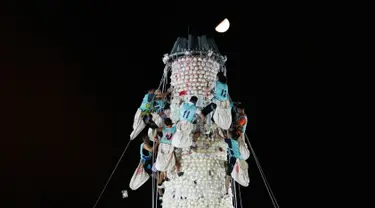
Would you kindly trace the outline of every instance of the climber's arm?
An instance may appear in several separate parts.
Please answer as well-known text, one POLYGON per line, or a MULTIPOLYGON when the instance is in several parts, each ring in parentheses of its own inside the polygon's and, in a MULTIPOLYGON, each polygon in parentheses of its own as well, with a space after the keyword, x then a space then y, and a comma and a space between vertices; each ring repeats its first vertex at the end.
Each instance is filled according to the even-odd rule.
POLYGON ((152 146, 148 144, 145 144, 143 145, 144 149, 145 149, 150 152, 153 152, 153 150, 152 146))
POLYGON ((237 129, 242 130, 244 126, 245 126, 247 121, 246 120, 245 118, 242 118, 237 121, 237 126, 236 124, 237 128, 237 129))

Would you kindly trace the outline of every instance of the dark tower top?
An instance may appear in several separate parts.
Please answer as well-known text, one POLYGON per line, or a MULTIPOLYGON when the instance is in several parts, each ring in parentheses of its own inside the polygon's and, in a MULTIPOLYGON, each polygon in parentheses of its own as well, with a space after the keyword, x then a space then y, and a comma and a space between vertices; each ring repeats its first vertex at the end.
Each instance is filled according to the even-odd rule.
POLYGON ((183 37, 178 37, 172 49, 170 54, 172 55, 176 53, 188 51, 207 51, 211 50, 215 53, 220 53, 217 46, 215 42, 212 38, 208 38, 205 36, 201 36, 195 37, 197 36, 188 35, 188 39, 183 37))
POLYGON ((221 55, 215 42, 212 38, 208 38, 205 36, 195 36, 189 35, 188 38, 182 37, 178 37, 170 53, 165 55, 168 57, 165 61, 165 63, 172 61, 176 58, 187 55, 202 55, 211 57, 223 65, 226 61, 226 57, 225 57, 221 55))

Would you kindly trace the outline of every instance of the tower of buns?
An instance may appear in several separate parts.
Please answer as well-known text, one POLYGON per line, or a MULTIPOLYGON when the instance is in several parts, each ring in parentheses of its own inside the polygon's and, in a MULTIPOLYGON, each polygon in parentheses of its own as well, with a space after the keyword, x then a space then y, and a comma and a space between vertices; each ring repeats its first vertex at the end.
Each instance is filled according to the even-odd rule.
MULTIPOLYGON (((228 191, 229 195, 225 196, 226 192, 225 187, 225 176, 226 170, 225 163, 227 159, 227 145, 224 141, 210 134, 205 134, 212 124, 209 113, 206 125, 200 129, 201 134, 195 143, 193 147, 178 149, 176 152, 181 159, 181 171, 185 172, 182 176, 178 176, 176 172, 170 171, 167 173, 170 180, 164 182, 165 190, 162 200, 162 207, 165 208, 209 208, 229 208, 233 207, 231 190, 228 191)), ((225 64, 226 58, 220 54, 214 40, 210 39, 205 36, 194 37, 189 35, 189 38, 178 38, 174 45, 170 55, 166 54, 163 60, 167 66, 165 72, 170 74, 170 83, 172 88, 171 99, 171 119, 175 123, 179 120, 180 108, 179 110, 180 100, 188 102, 191 96, 198 96, 198 101, 197 106, 201 109, 210 103, 213 97, 212 90, 215 86, 216 78, 219 71, 226 73, 225 64)))

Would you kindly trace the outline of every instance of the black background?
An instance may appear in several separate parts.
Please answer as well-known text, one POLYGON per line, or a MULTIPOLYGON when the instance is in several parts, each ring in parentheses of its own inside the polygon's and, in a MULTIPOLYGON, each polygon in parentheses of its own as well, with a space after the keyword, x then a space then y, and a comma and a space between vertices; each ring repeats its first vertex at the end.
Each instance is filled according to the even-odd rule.
MULTIPOLYGON (((169 52, 178 36, 187 36, 189 24, 191 34, 198 35, 205 34, 214 38, 222 54, 227 56, 228 81, 231 97, 246 104, 246 111, 249 117, 248 134, 266 175, 280 206, 287 207, 288 199, 293 198, 288 189, 293 189, 290 180, 297 175, 290 166, 299 165, 299 154, 309 148, 309 130, 304 130, 311 120, 306 118, 315 113, 316 91, 320 86, 316 76, 324 70, 322 61, 328 49, 325 44, 326 30, 322 23, 323 12, 312 5, 305 5, 281 3, 260 3, 249 2, 241 4, 232 2, 207 4, 189 2, 171 3, 159 3, 112 1, 54 1, 11 3, 2 5, 0 46, 1 108, 1 182, 4 207, 92 207, 129 139, 134 114, 147 90, 159 84, 163 69, 162 56, 169 52), (214 27, 224 18, 228 18, 231 24, 230 29, 224 34, 215 33, 214 27)), ((132 142, 113 178, 97 207, 133 207, 135 202, 138 207, 151 207, 151 181, 134 192, 129 190, 128 183, 139 161, 139 140, 132 142), (129 191, 129 198, 122 200, 121 189, 129 191)), ((250 187, 242 189, 243 207, 273 207, 253 159, 251 158, 249 162, 251 181, 250 187)))

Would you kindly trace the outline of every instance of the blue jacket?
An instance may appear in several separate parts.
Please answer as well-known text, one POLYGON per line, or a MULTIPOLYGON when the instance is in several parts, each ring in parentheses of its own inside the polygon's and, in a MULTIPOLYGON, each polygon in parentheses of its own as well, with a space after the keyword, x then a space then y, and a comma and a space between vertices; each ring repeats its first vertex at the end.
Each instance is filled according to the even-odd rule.
POLYGON ((141 105, 140 108, 143 111, 151 111, 153 107, 153 102, 151 102, 153 98, 156 95, 152 94, 146 94, 144 97, 141 105))
POLYGON ((241 155, 238 143, 236 140, 228 138, 229 139, 225 139, 225 141, 228 145, 228 154, 230 158, 234 158, 243 159, 243 157, 241 155))
POLYGON ((180 121, 187 120, 190 122, 192 122, 194 121, 197 108, 194 104, 188 103, 184 103, 181 108, 180 111, 180 121))
POLYGON ((150 160, 152 157, 152 153, 150 152, 149 151, 147 155, 143 153, 143 149, 144 151, 143 147, 144 143, 143 142, 140 146, 140 156, 143 164, 146 160, 150 160))
POLYGON ((237 120, 241 120, 239 119, 244 118, 246 119, 246 123, 242 128, 242 132, 245 133, 246 132, 247 124, 247 120, 248 122, 247 116, 240 116, 240 118, 239 116, 237 120))
POLYGON ((215 89, 214 93, 215 99, 217 99, 219 101, 224 101, 228 100, 228 85, 220 82, 218 81, 217 80, 215 89))
POLYGON ((155 111, 158 113, 162 112, 163 111, 166 104, 166 100, 162 99, 164 100, 156 100, 155 103, 156 103, 155 107, 155 111))
POLYGON ((162 131, 163 135, 163 136, 160 141, 162 143, 168 144, 172 144, 172 140, 171 140, 173 135, 176 131, 176 126, 175 126, 168 128, 169 127, 164 127, 162 131))

